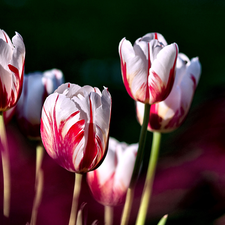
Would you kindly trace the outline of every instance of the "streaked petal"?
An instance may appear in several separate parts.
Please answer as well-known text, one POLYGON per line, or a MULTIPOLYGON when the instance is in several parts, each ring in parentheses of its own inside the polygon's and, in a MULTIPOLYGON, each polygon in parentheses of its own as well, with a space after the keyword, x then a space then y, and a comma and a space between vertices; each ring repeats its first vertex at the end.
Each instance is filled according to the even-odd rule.
POLYGON ((137 151, 138 147, 138 144, 129 145, 123 142, 122 143, 111 137, 109 139, 109 146, 107 154, 105 159, 103 163, 95 170, 87 174, 87 181, 90 188, 96 200, 102 204, 107 205, 113 206, 118 205, 124 203, 125 197, 130 181, 133 169, 137 151))
POLYGON ((51 95, 45 101, 42 112, 42 120, 41 133, 43 133, 42 138, 44 144, 49 155, 53 158, 63 167, 68 170, 80 173, 84 173, 94 169, 100 164, 106 153, 107 148, 109 128, 111 113, 111 97, 106 89, 101 93, 98 88, 94 88, 90 86, 81 87, 78 85, 68 83, 62 85, 51 95), (52 134, 53 132, 55 137, 48 143, 47 137, 50 129, 52 134), (102 117, 98 118, 100 114, 102 117))
POLYGON ((157 57, 154 61, 151 68, 150 69, 150 74, 148 82, 149 82, 150 94, 150 104, 151 104, 162 101, 168 96, 172 88, 174 82, 175 76, 176 62, 178 54, 178 46, 175 44, 171 44, 162 49, 157 55, 157 57))
POLYGON ((138 91, 144 89, 146 93, 147 81, 147 75, 146 77, 148 65, 147 62, 146 57, 140 46, 136 45, 132 47, 131 43, 125 39, 124 39, 120 42, 120 46, 119 48, 120 52, 121 66, 124 84, 129 95, 134 99, 135 99, 139 98, 138 91))
POLYGON ((178 52, 178 46, 174 44, 168 46, 166 41, 162 35, 158 33, 148 33, 135 41, 134 46, 130 45, 132 44, 124 38, 120 41, 119 46, 119 52, 121 64, 121 69, 123 81, 126 89, 128 93, 134 100, 139 101, 143 103, 152 104, 159 102, 165 99, 171 91, 174 80, 176 63, 178 52))

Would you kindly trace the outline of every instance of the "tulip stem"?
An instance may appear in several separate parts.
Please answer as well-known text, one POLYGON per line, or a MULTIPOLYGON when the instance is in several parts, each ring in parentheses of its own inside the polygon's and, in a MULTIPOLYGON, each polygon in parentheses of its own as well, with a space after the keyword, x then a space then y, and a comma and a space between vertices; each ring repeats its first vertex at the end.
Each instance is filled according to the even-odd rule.
POLYGON ((121 225, 127 225, 129 221, 130 211, 131 211, 133 198, 134 192, 134 188, 128 188, 126 196, 126 199, 124 207, 122 216, 121 221, 121 225))
POLYGON ((70 216, 69 223, 69 225, 75 225, 76 223, 77 212, 78 206, 78 201, 80 193, 81 187, 82 178, 82 174, 75 173, 75 179, 74 188, 72 204, 70 216))
POLYGON ((135 186, 138 179, 143 159, 144 152, 146 139, 147 131, 147 127, 149 119, 150 107, 150 105, 149 104, 145 104, 144 118, 143 121, 140 134, 139 140, 139 144, 133 172, 128 191, 127 192, 126 199, 125 203, 121 220, 121 225, 127 225, 129 220, 129 217, 132 205, 134 193, 135 186))
POLYGON ((130 184, 130 188, 134 188, 135 186, 140 172, 143 159, 144 152, 146 140, 147 132, 148 121, 149 121, 150 106, 149 104, 145 104, 144 118, 143 121, 140 134, 139 140, 139 144, 138 148, 137 155, 134 168, 132 175, 131 181, 130 184))
POLYGON ((34 225, 36 224, 38 211, 40 204, 42 196, 43 190, 44 176, 42 168, 41 170, 41 165, 43 160, 44 152, 44 148, 42 143, 41 143, 37 145, 36 150, 36 169, 35 186, 35 196, 32 210, 31 219, 30 225, 34 225))
POLYGON ((148 207, 150 201, 152 190, 153 183, 156 167, 158 159, 159 152, 161 139, 161 133, 157 132, 153 132, 153 139, 151 152, 149 162, 146 178, 143 192, 142 196, 139 210, 138 215, 136 222, 136 225, 144 225, 147 213, 148 207))
POLYGON ((108 225, 112 225, 113 223, 113 207, 109 206, 105 206, 104 209, 105 207, 105 223, 103 224, 108 225))
POLYGON ((3 190, 4 194, 3 201, 3 207, 4 223, 7 224, 9 223, 10 207, 11 188, 10 173, 10 162, 9 151, 8 147, 7 138, 4 121, 3 114, 1 111, 0 116, 0 136, 2 147, 1 153, 2 159, 3 178, 3 190))

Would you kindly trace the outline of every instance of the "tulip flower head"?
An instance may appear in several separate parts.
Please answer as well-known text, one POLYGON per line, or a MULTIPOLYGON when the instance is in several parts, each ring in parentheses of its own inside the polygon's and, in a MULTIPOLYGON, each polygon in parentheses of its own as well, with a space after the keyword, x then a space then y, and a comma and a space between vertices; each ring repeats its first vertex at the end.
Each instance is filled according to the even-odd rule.
POLYGON ((20 96, 22 90, 24 70, 25 56, 25 46, 22 38, 19 33, 16 32, 16 35, 12 39, 12 43, 8 35, 4 31, 0 29, 0 97, 1 95, 0 102, 0 111, 5 111, 8 109, 13 107, 17 102, 20 96))
POLYGON ((95 170, 87 173, 87 181, 90 188, 95 199, 103 205, 114 206, 124 203, 127 190, 129 186, 133 170, 137 152, 138 144, 129 145, 125 143, 122 143, 111 137, 109 139, 109 144, 108 151, 106 157, 101 165, 95 170))
POLYGON ((44 72, 38 72, 30 73, 24 76, 24 81, 22 93, 20 98, 15 108, 16 108, 15 115, 16 113, 17 120, 21 129, 25 135, 32 139, 40 139, 40 128, 41 112, 43 104, 45 100, 48 95, 53 93, 64 81, 63 74, 60 70, 56 69, 52 69, 44 72))
MULTIPOLYGON (((153 131, 164 132, 170 132, 174 130, 180 126, 185 119, 189 110, 193 97, 194 93, 200 77, 201 71, 201 65, 199 61, 198 57, 190 59, 185 55, 180 53, 178 57, 177 63, 176 67, 177 67, 175 82, 172 90, 168 97, 164 101, 155 104, 151 106, 149 119, 148 126, 148 130, 153 131)), ((137 118, 140 124, 142 124, 144 111, 144 106, 141 102, 136 102, 137 118)))
POLYGON ((70 171, 80 173, 84 173, 94 169, 99 166, 105 156, 107 150, 109 129, 111 114, 111 96, 106 87, 102 92, 98 88, 94 88, 90 86, 81 86, 74 84, 67 83, 62 85, 52 94, 47 97, 42 108, 41 127, 41 135, 44 146, 49 155, 60 165, 64 168, 70 171))
POLYGON ((153 104, 157 102, 163 101, 169 94, 172 88, 174 82, 175 76, 176 63, 178 52, 178 47, 176 43, 168 45, 166 41, 162 35, 158 33, 150 33, 136 40, 132 47, 131 43, 124 38, 121 41, 119 45, 119 52, 121 64, 121 68, 123 81, 125 86, 128 93, 134 100, 149 104, 153 104))

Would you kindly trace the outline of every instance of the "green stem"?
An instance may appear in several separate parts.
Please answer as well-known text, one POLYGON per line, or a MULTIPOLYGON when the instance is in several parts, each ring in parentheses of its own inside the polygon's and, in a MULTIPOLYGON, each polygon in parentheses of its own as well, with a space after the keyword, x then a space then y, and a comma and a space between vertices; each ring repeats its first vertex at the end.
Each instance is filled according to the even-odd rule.
POLYGON ((131 212, 133 198, 134 192, 134 188, 128 188, 127 194, 126 195, 126 199, 124 207, 123 212, 121 219, 121 225, 127 225, 129 220, 130 210, 131 212))
POLYGON ((121 219, 121 225, 127 225, 129 220, 129 217, 132 205, 134 192, 135 187, 140 171, 143 159, 144 152, 146 139, 148 122, 149 120, 150 106, 149 104, 145 104, 144 118, 143 121, 140 134, 139 141, 139 145, 136 158, 134 167, 130 183, 129 188, 127 192, 125 203, 122 216, 121 219))
POLYGON ((149 162, 147 174, 146 178, 140 206, 137 219, 136 221, 136 225, 143 225, 145 222, 146 217, 149 203, 150 201, 152 191, 152 187, 158 158, 160 146, 161 137, 161 133, 157 132, 153 132, 153 140, 151 152, 149 162))
POLYGON ((70 216, 69 225, 75 225, 76 223, 77 212, 78 206, 78 201, 80 193, 81 187, 82 178, 82 174, 75 173, 75 179, 74 188, 72 204, 70 216))
POLYGON ((105 207, 105 217, 104 215, 105 223, 103 224, 108 225, 113 225, 113 207, 109 206, 105 206, 104 209, 105 207))
POLYGON ((3 148, 1 152, 2 160, 3 178, 3 190, 4 194, 3 201, 3 213, 5 220, 5 221, 7 224, 9 220, 10 210, 11 185, 10 176, 10 164, 9 151, 8 146, 6 133, 3 115, 2 111, 0 114, 0 137, 3 148))
POLYGON ((44 179, 43 170, 41 169, 41 165, 43 160, 44 152, 44 148, 42 143, 40 144, 38 144, 36 148, 36 170, 35 187, 35 196, 32 211, 31 220, 30 225, 34 225, 36 224, 38 211, 40 204, 42 196, 43 190, 43 185, 44 179))
POLYGON ((168 217, 168 215, 164 215, 161 219, 157 225, 165 225, 168 217))
POLYGON ((143 163, 143 158, 145 146, 146 141, 147 129, 149 118, 150 109, 150 105, 149 104, 145 104, 144 118, 143 121, 140 134, 139 140, 139 144, 138 148, 137 155, 134 168, 132 175, 132 176, 129 188, 134 188, 136 184, 140 172, 142 161, 143 163))

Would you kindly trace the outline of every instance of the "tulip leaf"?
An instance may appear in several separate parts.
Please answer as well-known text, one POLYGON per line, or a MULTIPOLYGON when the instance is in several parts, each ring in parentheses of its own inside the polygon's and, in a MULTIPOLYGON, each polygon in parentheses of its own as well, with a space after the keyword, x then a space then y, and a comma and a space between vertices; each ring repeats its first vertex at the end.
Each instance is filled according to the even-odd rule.
POLYGON ((161 219, 157 225, 165 225, 167 220, 168 215, 164 215, 161 219))

